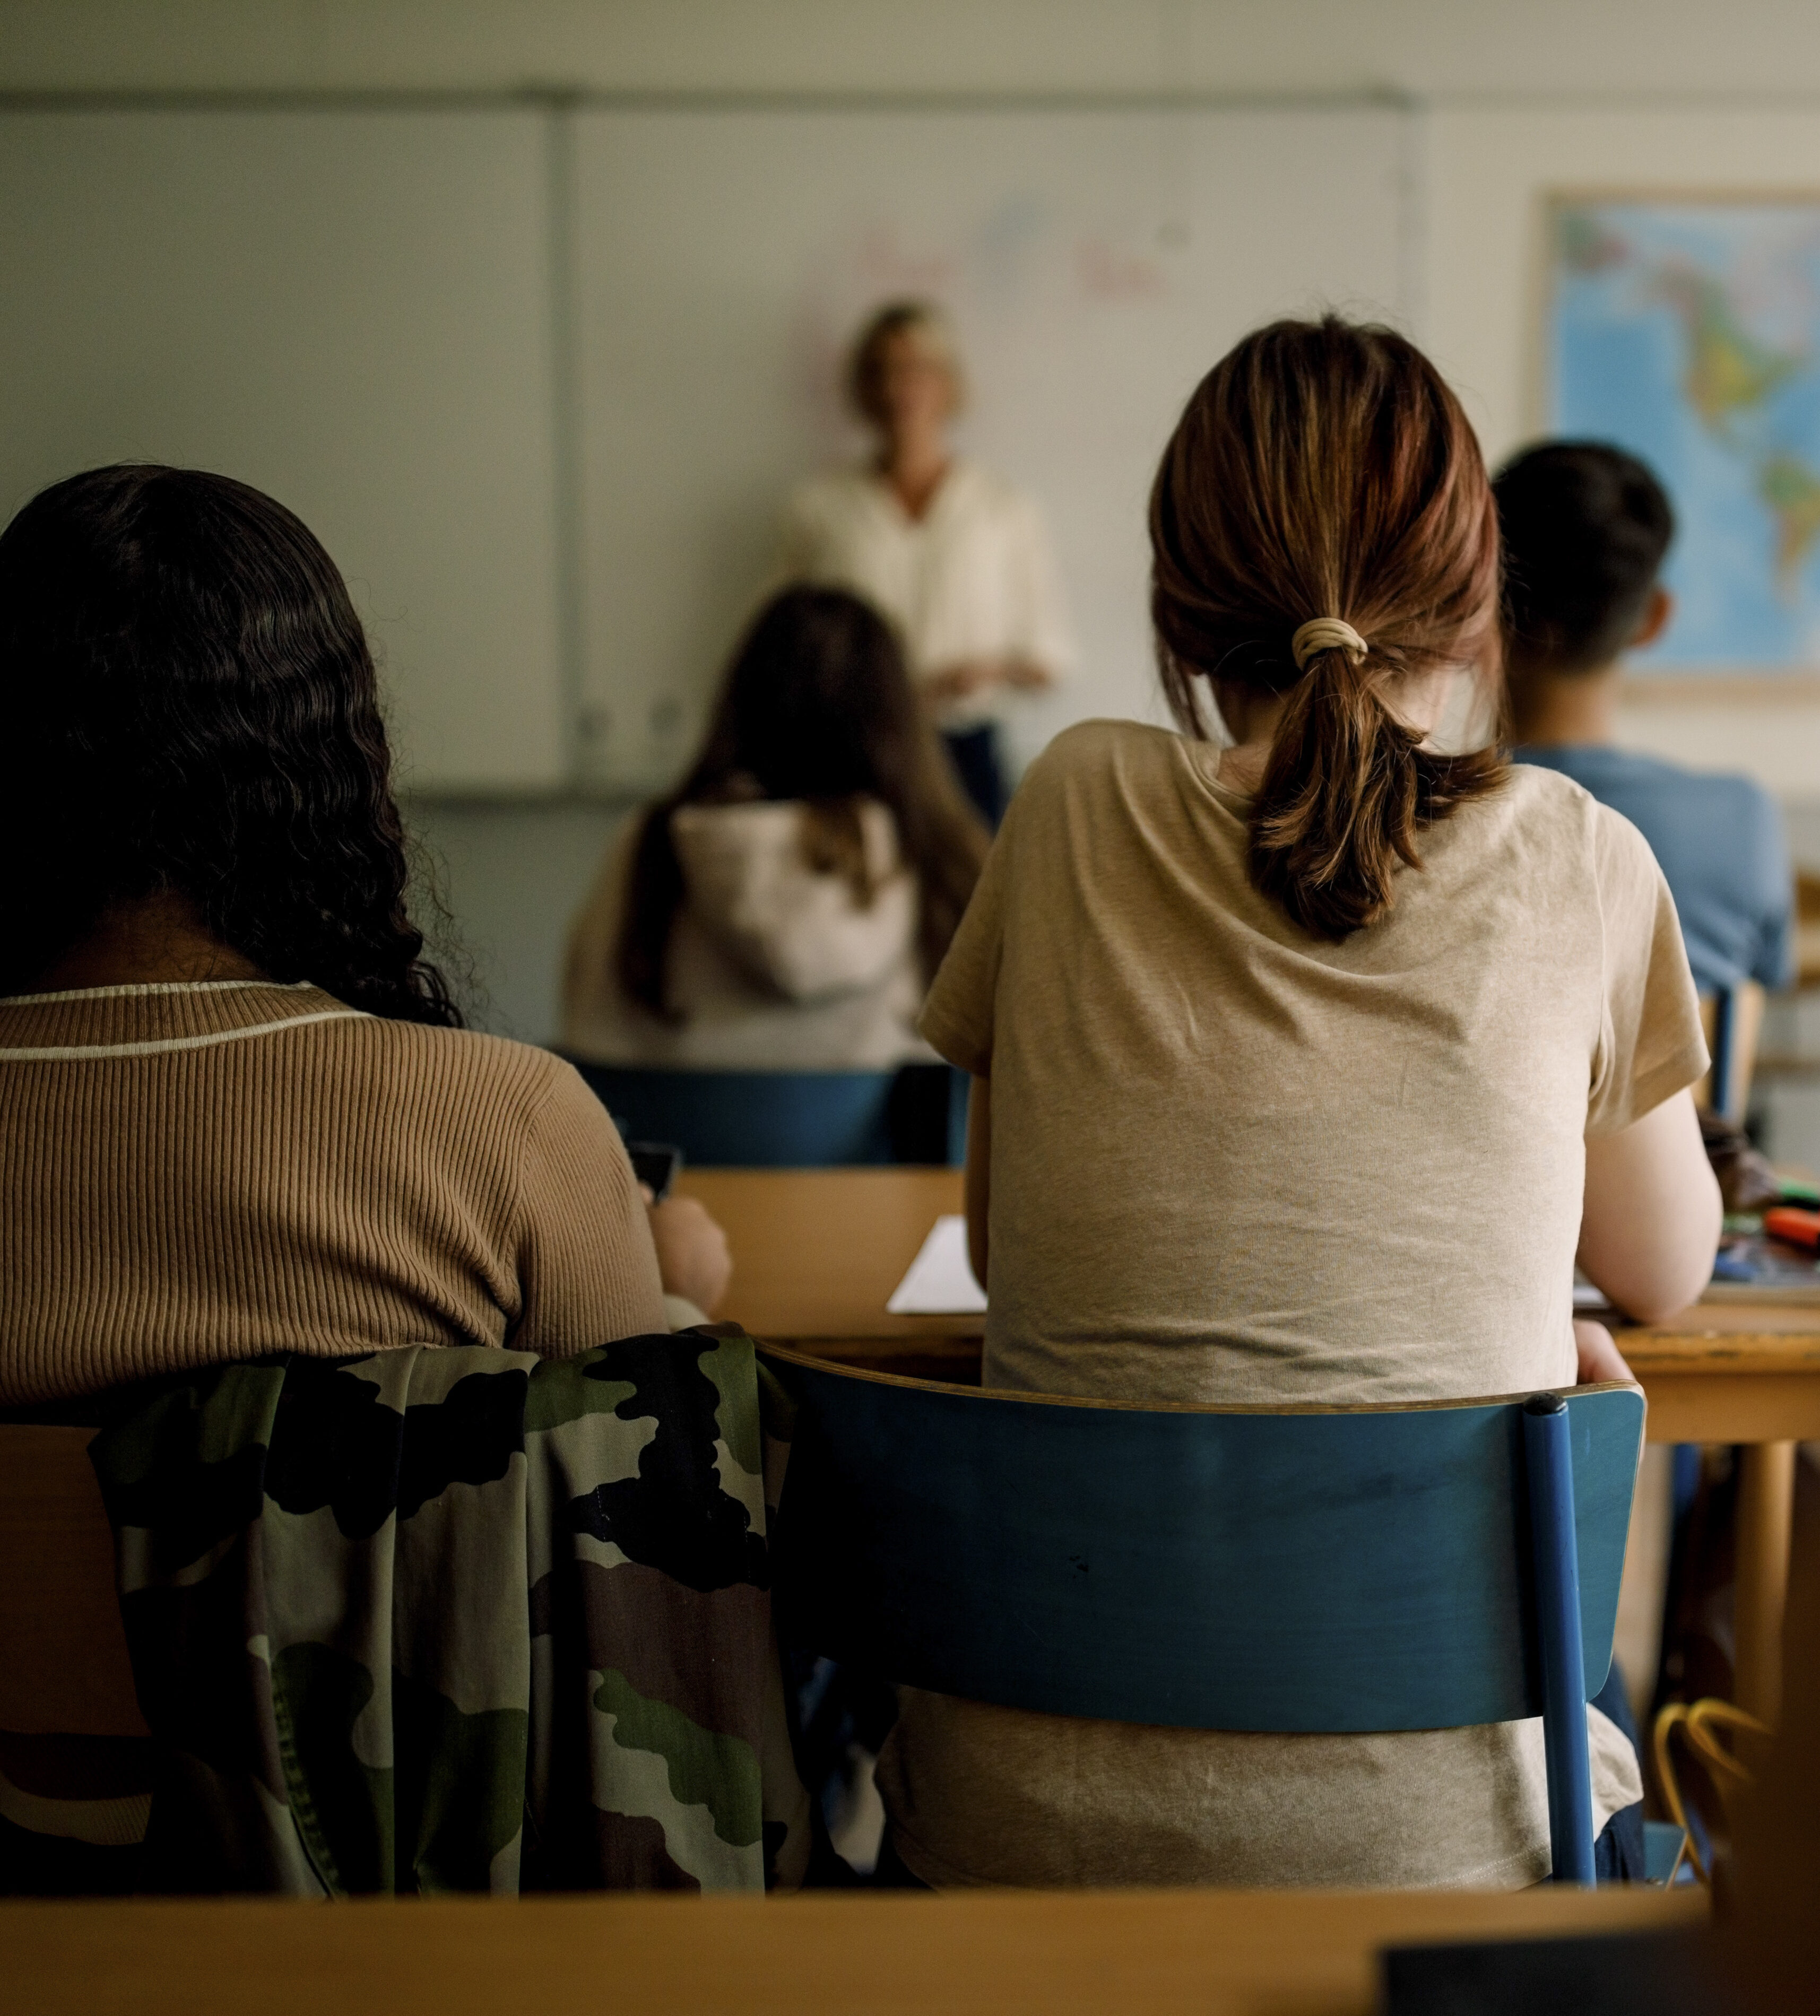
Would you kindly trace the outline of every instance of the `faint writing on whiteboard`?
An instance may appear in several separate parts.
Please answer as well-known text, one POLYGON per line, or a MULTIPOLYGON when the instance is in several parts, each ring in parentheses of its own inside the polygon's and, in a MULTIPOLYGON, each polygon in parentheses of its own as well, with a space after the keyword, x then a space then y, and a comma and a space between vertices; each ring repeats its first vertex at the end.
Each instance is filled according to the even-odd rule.
POLYGON ((853 259, 854 271, 863 288, 881 297, 945 297, 951 294, 960 277, 960 261, 947 251, 906 247, 899 229, 893 224, 872 226, 862 235, 853 259))
POLYGON ((844 398, 844 365, 855 330, 884 302, 907 299, 932 300, 955 315, 971 387, 987 406, 1000 406, 1010 391, 1004 376, 1040 376, 1055 332, 1072 312, 1151 308, 1166 303, 1174 293, 1170 261, 1158 243, 1173 243, 1152 212, 1139 205, 1073 215, 1048 196, 1026 189, 1004 194, 975 212, 858 218, 831 232, 805 264, 796 315, 795 396, 805 434, 822 455, 852 452, 860 437, 844 398))
POLYGON ((1131 301, 1156 299, 1167 292, 1167 276, 1160 261, 1147 254, 1134 251, 1104 239, 1083 239, 1076 247, 1076 266, 1081 290, 1088 298, 1100 301, 1131 301))

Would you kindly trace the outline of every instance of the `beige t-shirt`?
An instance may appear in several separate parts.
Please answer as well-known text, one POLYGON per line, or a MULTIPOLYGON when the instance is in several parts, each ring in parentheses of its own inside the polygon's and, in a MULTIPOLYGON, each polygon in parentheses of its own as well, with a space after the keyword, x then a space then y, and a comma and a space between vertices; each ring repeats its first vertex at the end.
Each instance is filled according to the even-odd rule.
MULTIPOLYGON (((921 1026, 938 1050, 993 1086, 986 1384, 1052 1393, 1212 1403, 1394 1402, 1520 1393, 1575 1379, 1570 1301, 1588 1135, 1618 1131, 1699 1077, 1706 1063, 1694 992, 1669 891, 1639 833, 1562 776, 1530 768, 1429 831, 1388 919, 1336 945, 1310 938, 1253 888, 1246 870, 1246 800, 1216 782, 1216 751, 1154 727, 1094 722, 1061 736, 1026 775, 929 1000, 921 1026)), ((1365 1737, 1206 1733, 1067 1720, 910 1694, 879 1769, 899 1850, 912 1870, 935 1882, 1523 1883, 1548 1869, 1540 1723, 1365 1737)), ((1641 1795, 1628 1745, 1593 1713, 1596 1818, 1641 1795)))

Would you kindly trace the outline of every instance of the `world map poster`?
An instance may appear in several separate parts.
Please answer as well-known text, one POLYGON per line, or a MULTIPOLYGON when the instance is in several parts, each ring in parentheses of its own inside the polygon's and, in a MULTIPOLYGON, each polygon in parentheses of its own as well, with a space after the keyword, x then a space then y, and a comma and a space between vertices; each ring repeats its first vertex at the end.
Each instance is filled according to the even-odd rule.
POLYGON ((1665 637, 1634 661, 1634 670, 1666 678, 1728 675, 1782 677, 1820 671, 1820 196, 1797 200, 1560 199, 1552 207, 1545 346, 1548 432, 1610 441, 1645 459, 1670 492, 1678 524, 1665 575, 1678 606, 1665 637))

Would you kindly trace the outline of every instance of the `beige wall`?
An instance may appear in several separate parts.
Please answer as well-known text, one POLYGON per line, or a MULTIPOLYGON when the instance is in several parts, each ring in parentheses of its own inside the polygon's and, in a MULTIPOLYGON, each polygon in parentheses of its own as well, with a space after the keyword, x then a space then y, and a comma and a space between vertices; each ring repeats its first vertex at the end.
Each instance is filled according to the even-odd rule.
MULTIPOLYGON (((1302 96, 1374 95, 1406 122, 1412 137, 1403 230, 1415 252, 1393 304, 1463 389, 1494 457, 1531 431, 1538 221, 1544 192, 1566 185, 1820 187, 1820 8, 1800 0, 0 0, 0 92, 30 94, 593 92, 660 103, 795 93, 804 105, 904 101, 920 92, 1006 102, 1227 95, 1252 103, 1302 96)), ((582 703, 582 722, 609 712, 586 691, 599 647, 538 639, 508 685, 536 686, 536 707, 494 722, 481 693, 466 711, 409 692, 415 641, 403 627, 392 653, 427 782, 510 789, 639 773, 658 752, 569 769, 568 731, 527 725, 582 703)), ((1790 800, 1820 801, 1820 707, 1657 704, 1627 711, 1626 736, 1667 755, 1752 770, 1790 800)), ((1299 184, 1262 231, 1306 236, 1299 184)), ((463 648, 481 665, 485 623, 463 617, 463 648)), ((672 671, 654 661, 641 676, 665 682, 672 671)), ((400 607, 422 608, 423 596, 393 595, 400 607)), ((579 615, 539 616, 546 631, 579 615)))
POLYGON ((131 458, 218 470, 279 497, 316 531, 345 574, 380 660, 394 725, 411 775, 443 788, 539 789, 561 777, 571 738, 563 683, 546 182, 547 121, 538 113, 499 104, 484 109, 62 109, 0 111, 0 523, 44 485, 81 468, 131 458))
MULTIPOLYGON (((1570 183, 1820 188, 1820 9, 1809 0, 0 0, 0 93, 37 94, 276 94, 591 92, 637 103, 710 106, 791 96, 805 106, 983 99, 999 105, 1371 99, 1405 123, 1407 270, 1397 304, 1463 390, 1494 455, 1527 432, 1539 203, 1544 190, 1570 183)), ((547 1033, 562 917, 604 816, 591 812, 553 838, 548 814, 446 804, 436 815, 457 898, 507 1019, 528 1035, 547 1033)), ((1635 741, 1692 761, 1755 770, 1794 808, 1797 851, 1820 856, 1820 710, 1736 705, 1631 711, 1625 729, 1635 741)))
MULTIPOLYGON (((1468 106, 1437 109, 1426 117, 1425 339, 1435 358, 1462 394, 1490 457, 1498 458, 1540 430, 1539 324, 1544 200, 1548 192, 1598 188, 1820 191, 1820 107, 1793 109, 1768 103, 1750 107, 1702 106, 1468 106)), ((1749 699, 1681 704, 1657 700, 1625 708, 1620 732, 1633 745, 1697 766, 1749 770, 1791 802, 1820 801, 1820 703, 1749 699)))
POLYGON ((751 91, 1038 94, 1173 91, 1330 94, 1379 90, 1436 98, 1544 93, 1613 100, 1668 93, 1778 98, 1820 92, 1820 27, 1806 0, 0 0, 0 88, 495 88, 538 85, 658 92, 751 91))

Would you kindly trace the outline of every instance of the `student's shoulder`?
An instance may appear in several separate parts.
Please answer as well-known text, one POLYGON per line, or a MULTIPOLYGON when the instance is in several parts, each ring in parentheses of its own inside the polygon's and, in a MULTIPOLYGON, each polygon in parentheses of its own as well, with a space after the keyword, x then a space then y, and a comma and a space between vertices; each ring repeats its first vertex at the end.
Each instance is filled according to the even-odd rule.
POLYGON ((1546 826, 1577 835, 1589 836, 1599 830, 1605 818, 1616 818, 1627 828, 1631 825, 1573 770, 1537 761, 1520 753, 1511 764, 1497 797, 1530 828, 1546 826))
POLYGON ((1173 729, 1125 719, 1092 718, 1071 725, 1054 736, 1030 765, 1025 778, 1061 779, 1143 765, 1166 769, 1180 760, 1186 739, 1173 729))
POLYGON ((1691 854, 1704 857, 1704 866, 1719 877, 1780 871, 1784 848, 1782 812, 1774 797, 1754 779, 1745 774, 1698 769, 1638 751, 1602 751, 1608 761, 1605 773, 1587 779, 1597 794, 1627 815, 1667 853, 1681 861, 1691 854))
POLYGON ((1498 797, 1526 821, 1548 821, 1567 828, 1589 829, 1600 803, 1590 790, 1570 771, 1533 761, 1520 751, 1511 764, 1498 797))
POLYGON ((1184 739, 1172 731, 1131 721, 1091 719, 1072 725, 1054 736, 1024 772, 1012 804, 1027 816, 1037 806, 1077 799, 1135 776, 1160 776, 1180 759, 1184 739))
POLYGON ((1780 833, 1782 823, 1779 807, 1772 794, 1756 779, 1742 773, 1703 772, 1665 765, 1678 789, 1710 806, 1715 818, 1735 830, 1780 833))
POLYGON ((426 1109, 460 1114, 464 1125, 529 1126, 550 1105, 586 1103, 594 1097, 571 1063, 553 1051, 488 1032, 371 1017, 347 1025, 352 1040, 380 1054, 403 1099, 420 1102, 426 1109))
POLYGON ((1565 770, 1519 760, 1512 765, 1497 799, 1503 816, 1521 836, 1521 851, 1533 863, 1551 856, 1575 877, 1590 868, 1596 876, 1615 870, 1629 875, 1656 873, 1655 858, 1647 840, 1631 820, 1565 770))
POLYGON ((1515 761, 1523 766, 1548 766, 1548 774, 1563 774, 1580 783, 1598 797, 1618 803, 1660 804, 1738 817, 1780 819, 1774 797, 1758 783, 1745 774, 1694 769, 1652 754, 1600 745, 1585 748, 1518 750, 1515 761))

